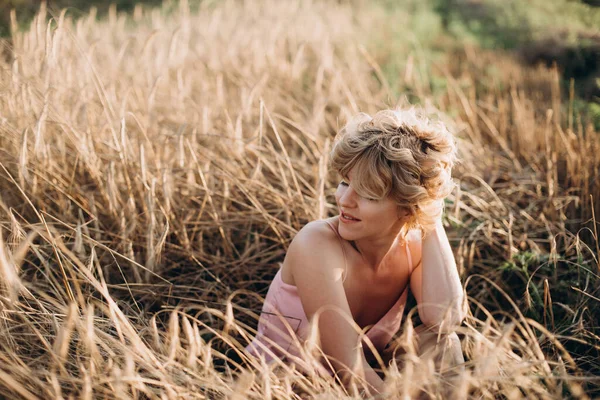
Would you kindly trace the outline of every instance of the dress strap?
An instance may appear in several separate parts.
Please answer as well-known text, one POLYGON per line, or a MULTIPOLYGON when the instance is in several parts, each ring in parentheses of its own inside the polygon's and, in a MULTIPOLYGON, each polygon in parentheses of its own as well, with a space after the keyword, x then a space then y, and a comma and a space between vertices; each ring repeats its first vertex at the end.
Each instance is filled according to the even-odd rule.
POLYGON ((342 249, 344 257, 344 272, 342 280, 344 282, 347 276, 347 259, 346 252, 343 241, 340 234, 339 233, 332 224, 328 220, 324 220, 329 226, 336 234, 340 242, 342 249))
POLYGON ((409 271, 409 275, 411 275, 413 271, 413 265, 412 258, 410 250, 408 243, 410 241, 406 240, 405 243, 406 250, 408 261, 409 271))

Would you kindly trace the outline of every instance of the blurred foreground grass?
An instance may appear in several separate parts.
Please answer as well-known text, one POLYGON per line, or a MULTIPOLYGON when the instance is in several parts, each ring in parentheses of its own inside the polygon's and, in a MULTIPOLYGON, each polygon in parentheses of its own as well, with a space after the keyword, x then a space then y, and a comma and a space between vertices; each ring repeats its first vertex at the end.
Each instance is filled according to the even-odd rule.
MULTIPOLYGON (((337 384, 314 375, 303 375, 283 365, 269 367, 246 357, 240 350, 253 334, 262 299, 292 237, 308 220, 335 215, 335 178, 325 168, 332 138, 345 119, 359 111, 369 112, 410 102, 445 111, 460 140, 462 163, 454 170, 460 189, 448 198, 445 222, 469 299, 470 314, 460 333, 468 364, 460 391, 483 398, 587 398, 599 394, 600 351, 598 241, 600 138, 592 122, 574 108, 574 97, 564 94, 557 68, 526 68, 510 56, 454 41, 443 34, 434 13, 411 2, 391 10, 378 3, 348 5, 330 1, 258 1, 203 3, 193 12, 184 0, 176 8, 133 11, 132 17, 110 12, 105 20, 86 16, 75 21, 63 13, 49 26, 43 9, 27 30, 14 33, 7 58, 0 60, 0 367, 0 393, 11 398, 217 398, 296 398, 315 394, 335 398, 347 396, 337 384)), ((409 369, 389 371, 390 397, 402 397, 423 389, 437 394, 439 377, 418 359, 408 358, 409 369)), ((397 339, 402 342, 411 331, 405 328, 397 339)))
MULTIPOLYGON (((162 0, 114 0, 110 1, 100 0, 45 0, 46 9, 51 12, 59 12, 63 9, 68 9, 71 16, 78 17, 86 15, 91 7, 95 7, 100 16, 104 16, 112 5, 119 12, 123 12, 132 11, 136 5, 142 5, 146 7, 156 6, 162 4, 162 0)), ((11 14, 11 10, 15 10, 16 19, 21 26, 28 27, 30 22, 39 10, 42 1, 38 0, 0 0, 0 36, 6 36, 10 34, 11 14)))

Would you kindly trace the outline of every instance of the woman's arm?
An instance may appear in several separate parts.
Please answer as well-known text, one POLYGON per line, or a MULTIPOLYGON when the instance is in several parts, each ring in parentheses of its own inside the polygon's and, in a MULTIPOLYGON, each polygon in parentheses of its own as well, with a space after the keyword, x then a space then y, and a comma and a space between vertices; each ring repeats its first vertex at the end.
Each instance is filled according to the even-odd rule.
POLYGON ((356 375, 366 380, 375 390, 370 390, 372 394, 383 391, 384 382, 368 364, 360 344, 360 337, 350 309, 343 285, 344 257, 338 240, 331 230, 322 223, 308 223, 296 236, 289 247, 284 263, 286 267, 290 267, 306 316, 312 324, 315 317, 319 312, 318 323, 321 349, 331 360, 333 366, 345 385, 349 384, 352 376, 356 375))
POLYGON ((451 332, 461 323, 465 315, 463 304, 463 291, 452 250, 441 220, 437 221, 435 229, 422 240, 422 255, 421 260, 413 272, 410 280, 411 290, 417 300, 419 315, 423 324, 444 332, 451 332))

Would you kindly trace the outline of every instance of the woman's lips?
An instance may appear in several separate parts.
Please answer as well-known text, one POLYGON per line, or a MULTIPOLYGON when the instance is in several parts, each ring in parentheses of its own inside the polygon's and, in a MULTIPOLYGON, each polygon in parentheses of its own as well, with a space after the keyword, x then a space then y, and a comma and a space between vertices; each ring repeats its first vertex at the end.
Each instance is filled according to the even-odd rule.
MULTIPOLYGON (((340 220, 345 223, 356 223, 361 221, 357 219, 349 219, 345 216, 348 214, 343 213, 345 212, 340 212, 340 220)), ((352 218, 355 218, 349 215, 348 216, 352 218)))

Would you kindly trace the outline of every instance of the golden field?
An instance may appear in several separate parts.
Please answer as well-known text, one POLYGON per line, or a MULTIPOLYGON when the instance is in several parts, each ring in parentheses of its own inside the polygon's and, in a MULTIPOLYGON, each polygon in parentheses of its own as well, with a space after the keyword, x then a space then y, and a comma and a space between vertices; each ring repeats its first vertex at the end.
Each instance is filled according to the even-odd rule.
MULTIPOLYGON (((112 11, 102 20, 91 14, 74 20, 67 11, 49 14, 44 7, 26 30, 13 25, 12 37, 3 41, 0 76, 0 393, 5 398, 159 399, 194 398, 354 398, 334 382, 281 365, 269 366, 248 358, 241 350, 254 334, 262 300, 293 236, 306 222, 338 213, 333 196, 338 177, 327 171, 327 155, 336 132, 353 114, 418 103, 435 114, 438 109, 457 134, 460 162, 453 171, 460 188, 447 199, 444 220, 469 301, 470 313, 460 330, 467 366, 460 390, 468 398, 582 398, 600 397, 600 276, 598 226, 600 211, 600 135, 586 116, 576 111, 574 94, 563 88, 556 68, 522 66, 507 53, 486 51, 445 37, 415 1, 398 8, 376 2, 232 0, 191 5, 184 1, 153 9, 136 8, 130 16, 112 11)), ((412 356, 404 369, 389 368, 389 398, 409 398, 421 390, 438 397, 440 380, 429 364, 412 356)), ((413 309, 397 341, 412 336, 413 309)))

